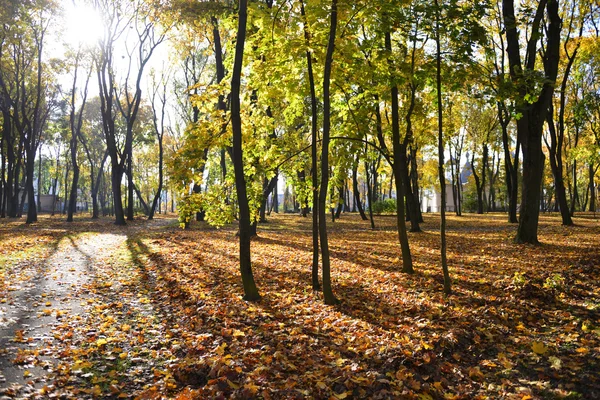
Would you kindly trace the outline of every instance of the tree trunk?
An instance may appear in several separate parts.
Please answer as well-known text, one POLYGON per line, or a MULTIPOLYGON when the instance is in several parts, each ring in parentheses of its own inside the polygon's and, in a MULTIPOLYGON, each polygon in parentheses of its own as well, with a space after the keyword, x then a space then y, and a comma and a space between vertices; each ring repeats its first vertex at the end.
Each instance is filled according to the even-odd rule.
POLYGON ((553 105, 551 104, 547 116, 547 123, 550 140, 550 144, 548 145, 550 165, 554 180, 555 192, 556 201, 562 218, 562 224, 566 226, 571 226, 573 223, 569 209, 563 175, 562 150, 562 138, 560 132, 558 135, 553 121, 553 105))
MULTIPOLYGON (((409 245, 406 227, 404 204, 405 194, 405 184, 404 179, 408 179, 408 175, 406 159, 406 147, 400 142, 399 121, 398 88, 393 75, 393 67, 391 58, 388 59, 390 74, 392 121, 392 136, 394 159, 394 172, 395 178, 396 200, 398 235, 401 248, 403 266, 402 271, 406 273, 413 273, 412 258, 409 245)), ((385 31, 385 47, 389 57, 391 57, 392 50, 391 43, 391 32, 385 31)), ((416 216, 414 222, 418 223, 416 216)))
POLYGON ((522 116, 517 121, 518 138, 523 147, 523 170, 522 195, 519 224, 515 242, 538 244, 538 227, 540 207, 542 176, 544 160, 542 149, 542 138, 543 126, 549 106, 552 100, 558 69, 558 65, 560 54, 560 41, 561 21, 558 11, 558 0, 543 0, 539 5, 533 20, 530 37, 527 45, 525 70, 529 73, 534 72, 537 55, 537 44, 541 30, 539 25, 542 20, 549 20, 549 26, 545 30, 547 37, 543 62, 544 66, 545 80, 538 98, 532 105, 523 101, 527 93, 525 74, 521 61, 521 54, 519 36, 514 10, 514 0, 503 0, 502 12, 506 29, 507 49, 511 78, 516 85, 518 93, 516 111, 522 116), (547 17, 544 19, 544 4, 547 11, 547 17))
POLYGON ((71 161, 73 168, 73 175, 70 194, 69 199, 69 204, 68 209, 67 222, 73 222, 73 215, 76 211, 77 193, 78 184, 80 172, 79 166, 77 162, 77 140, 74 132, 71 141, 71 161))
POLYGON ((475 180, 477 196, 477 214, 484 214, 483 189, 483 184, 481 183, 481 179, 475 167, 474 162, 474 151, 471 158, 471 167, 473 176, 475 180))
POLYGON ((438 0, 435 0, 436 12, 435 22, 436 60, 436 78, 438 122, 438 165, 439 179, 441 187, 441 209, 440 214, 441 218, 440 229, 440 244, 441 260, 444 282, 444 293, 447 295, 451 293, 451 283, 447 264, 446 253, 446 220, 445 216, 446 200, 446 189, 444 169, 443 125, 443 109, 441 85, 442 78, 441 75, 441 60, 440 37, 440 26, 439 22, 440 12, 438 0))
POLYGON ((591 212, 595 212, 596 210, 596 190, 594 182, 595 174, 595 170, 592 162, 589 163, 588 169, 589 189, 590 193, 589 208, 588 210, 591 212))
POLYGON ((330 27, 328 43, 324 67, 323 88, 323 130, 321 160, 321 180, 319 198, 319 233, 321 244, 323 293, 325 304, 330 305, 339 303, 332 290, 330 267, 330 258, 327 233, 326 208, 327 193, 329 180, 329 151, 331 114, 330 93, 330 81, 335 43, 337 23, 337 0, 331 0, 330 27))
POLYGON ((358 158, 356 163, 353 167, 352 172, 353 190, 354 198, 354 203, 358 210, 362 220, 366 220, 368 219, 365 213, 361 203, 358 182, 357 174, 358 170, 358 158))
POLYGON ((233 134, 232 147, 232 160, 234 168, 235 182, 239 211, 240 272, 244 289, 244 301, 256 301, 261 299, 254 280, 251 263, 250 232, 250 212, 247 194, 242 152, 242 129, 240 95, 241 80, 247 20, 247 0, 240 0, 238 14, 238 27, 236 38, 234 61, 231 84, 231 121, 233 134))

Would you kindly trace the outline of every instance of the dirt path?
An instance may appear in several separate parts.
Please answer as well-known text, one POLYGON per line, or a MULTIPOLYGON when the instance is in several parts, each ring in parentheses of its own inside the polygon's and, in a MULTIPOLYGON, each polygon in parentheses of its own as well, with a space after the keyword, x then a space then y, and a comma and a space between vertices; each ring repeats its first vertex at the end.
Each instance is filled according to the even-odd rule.
POLYGON ((43 396, 51 382, 61 358, 56 350, 63 346, 65 338, 65 325, 72 321, 77 321, 84 317, 85 311, 84 307, 91 298, 91 292, 97 266, 106 262, 116 250, 124 244, 127 238, 126 234, 106 233, 85 233, 78 235, 67 235, 61 239, 56 249, 39 260, 31 259, 25 260, 11 270, 23 275, 23 269, 28 270, 25 276, 30 276, 28 280, 11 284, 7 298, 0 305, 0 397, 22 398, 43 396))

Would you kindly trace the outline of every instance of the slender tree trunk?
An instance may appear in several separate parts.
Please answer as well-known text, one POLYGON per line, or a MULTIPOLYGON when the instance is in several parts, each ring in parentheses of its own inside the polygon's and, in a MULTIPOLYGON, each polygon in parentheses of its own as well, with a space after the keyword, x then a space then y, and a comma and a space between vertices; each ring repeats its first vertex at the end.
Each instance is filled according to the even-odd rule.
POLYGON ((73 174, 70 194, 69 199, 67 222, 73 222, 73 215, 76 210, 77 192, 80 170, 77 160, 77 140, 75 135, 71 140, 71 161, 73 168, 73 174))
POLYGON ((42 185, 42 156, 41 145, 38 154, 38 169, 37 190, 37 206, 38 212, 41 211, 41 197, 42 189, 41 191, 42 185))
POLYGON ((358 158, 356 163, 353 167, 352 172, 353 190, 354 198, 354 203, 358 210, 362 220, 366 220, 368 219, 361 204, 360 195, 357 176, 358 170, 358 158))
POLYGON ((26 187, 28 202, 27 220, 26 221, 27 224, 37 222, 37 210, 35 196, 34 186, 33 182, 34 180, 35 166, 34 159, 35 161, 35 146, 30 152, 26 166, 26 187), (33 160, 29 161, 29 157, 33 157, 33 160))
POLYGON ((307 47, 306 55, 311 104, 311 168, 312 190, 313 199, 312 204, 312 254, 313 252, 311 277, 313 290, 317 291, 321 289, 318 274, 319 248, 319 208, 318 161, 317 150, 318 136, 318 108, 315 85, 314 74, 312 64, 312 55, 310 49, 310 36, 309 27, 306 18, 303 0, 301 0, 301 14, 303 18, 303 27, 305 40, 307 47))
POLYGON ((247 0, 240 0, 238 14, 238 28, 236 38, 236 42, 231 84, 231 121, 233 133, 232 159, 234 168, 235 182, 239 211, 240 269, 244 291, 244 301, 256 301, 261 299, 254 280, 251 264, 250 231, 250 212, 247 194, 242 152, 242 129, 240 95, 241 80, 247 20, 247 0))
MULTIPOLYGON (((454 168, 456 157, 457 156, 452 154, 452 145, 449 143, 448 147, 450 159, 451 172, 451 176, 452 194, 455 214, 458 216, 460 215, 458 206, 457 195, 457 191, 458 189, 455 174, 454 168)), ((458 164, 457 167, 458 170, 458 164)))
MULTIPOLYGON (((389 58, 391 95, 392 121, 392 135, 394 159, 394 168, 396 195, 396 202, 398 233, 402 256, 402 271, 406 273, 413 273, 412 258, 409 245, 406 225, 404 205, 405 195, 405 184, 404 179, 408 179, 408 175, 406 159, 406 147, 400 142, 399 121, 398 88, 394 78, 391 58, 389 58)), ((385 34, 385 47, 389 57, 391 57, 391 32, 387 31, 385 34)), ((415 222, 418 228, 418 222, 415 215, 415 222)))
POLYGON ((503 104, 499 102, 497 103, 499 120, 502 132, 502 141, 504 153, 504 164, 505 172, 506 190, 508 201, 508 223, 518 223, 517 212, 517 202, 518 188, 517 175, 518 147, 515 156, 515 162, 513 165, 510 148, 510 144, 508 132, 508 125, 510 121, 508 118, 508 112, 505 111, 503 104))
POLYGON ((321 180, 319 198, 319 233, 321 244, 323 293, 325 304, 331 305, 339 303, 332 290, 330 266, 330 258, 327 233, 326 208, 326 203, 329 178, 329 151, 331 114, 330 93, 330 81, 335 43, 337 23, 337 0, 331 0, 330 26, 329 37, 324 67, 323 90, 323 130, 321 160, 321 180))
POLYGON ((590 193, 589 208, 588 210, 591 212, 595 212, 596 210, 596 191, 594 179, 595 177, 595 170, 592 162, 589 163, 588 169, 589 189, 590 193))
POLYGON ((440 243, 441 261, 444 280, 444 293, 447 295, 451 293, 451 285, 446 256, 446 218, 445 214, 446 202, 446 189, 444 169, 443 125, 443 109, 441 84, 442 80, 441 73, 440 25, 439 19, 440 17, 440 9, 438 0, 435 0, 436 11, 435 30, 436 52, 436 79, 438 119, 438 164, 439 178, 441 189, 441 209, 440 214, 441 218, 440 229, 440 243))
MULTIPOLYGON (((418 179, 417 151, 417 149, 414 144, 409 146, 410 148, 411 159, 410 162, 411 166, 411 170, 410 174, 412 185, 412 193, 415 198, 415 202, 417 205, 417 212, 419 223, 424 223, 421 207, 420 194, 418 179)), ((459 205, 460 203, 460 196, 459 198, 459 205)))
POLYGON ((560 133, 557 134, 553 120, 553 105, 551 104, 547 116, 547 123, 550 140, 550 144, 548 145, 550 165, 554 180, 556 202, 560 211, 562 219, 562 224, 566 226, 571 226, 573 223, 569 209, 563 175, 563 171, 562 154, 558 154, 562 152, 562 138, 560 133))
POLYGON ((579 205, 579 209, 583 209, 581 206, 580 198, 578 189, 577 176, 577 159, 573 160, 572 170, 573 190, 573 200, 571 204, 570 215, 571 216, 573 216, 575 211, 576 205, 579 205))
POLYGON ((471 168, 473 176, 475 180, 476 189, 477 195, 477 214, 484 214, 483 195, 483 185, 481 182, 481 178, 477 172, 476 168, 474 164, 474 151, 471 160, 471 168))
POLYGON ((373 230, 375 230, 375 225, 373 215, 372 205, 373 203, 373 195, 372 188, 370 180, 370 172, 369 170, 370 168, 367 161, 364 162, 364 163, 366 183, 367 189, 367 198, 368 204, 369 218, 372 231, 373 230))

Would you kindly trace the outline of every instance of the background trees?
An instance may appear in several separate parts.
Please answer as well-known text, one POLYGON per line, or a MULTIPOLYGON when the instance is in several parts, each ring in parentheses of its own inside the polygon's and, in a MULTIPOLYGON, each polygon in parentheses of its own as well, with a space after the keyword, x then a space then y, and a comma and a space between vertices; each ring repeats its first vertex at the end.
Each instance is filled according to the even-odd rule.
MULTIPOLYGON (((511 0, 470 4, 451 1, 402 3, 386 1, 323 4, 315 1, 269 2, 149 2, 77 1, 74 7, 92 7, 103 32, 89 36, 81 53, 68 53, 58 46, 47 46, 49 39, 61 36, 48 28, 50 18, 61 19, 60 8, 53 3, 41 0, 27 3, 9 2, 0 15, 4 27, 0 32, 1 216, 19 217, 27 206, 28 222, 33 222, 42 195, 58 196, 52 209, 72 215, 86 208, 93 218, 110 213, 120 225, 137 213, 153 218, 157 211, 176 210, 184 227, 196 218, 217 226, 239 221, 245 279, 250 277, 250 236, 259 233, 271 210, 291 209, 313 218, 312 288, 320 289, 319 258, 323 267, 323 289, 327 303, 335 303, 328 270, 326 217, 336 220, 351 210, 368 211, 372 229, 376 228, 372 215, 395 201, 400 261, 406 273, 411 271, 410 236, 428 228, 421 211, 506 212, 509 222, 517 222, 517 204, 521 201, 517 242, 536 243, 539 210, 559 210, 566 225, 576 212, 596 209, 600 141, 598 35, 598 9, 584 2, 544 0, 518 6, 511 0), (78 75, 67 84, 63 76, 70 70, 78 75), (94 63, 78 67, 88 54, 94 63)), ((248 284, 247 298, 259 298, 255 284, 248 284)))

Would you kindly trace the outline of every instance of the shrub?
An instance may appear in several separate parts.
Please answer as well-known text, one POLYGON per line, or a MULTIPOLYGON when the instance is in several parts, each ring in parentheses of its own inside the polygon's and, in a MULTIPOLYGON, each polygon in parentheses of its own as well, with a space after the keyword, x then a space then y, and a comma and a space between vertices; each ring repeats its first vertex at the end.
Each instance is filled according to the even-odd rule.
POLYGON ((373 213, 377 214, 388 213, 395 213, 396 211, 396 200, 394 199, 386 199, 384 200, 379 200, 373 203, 372 209, 373 213))

